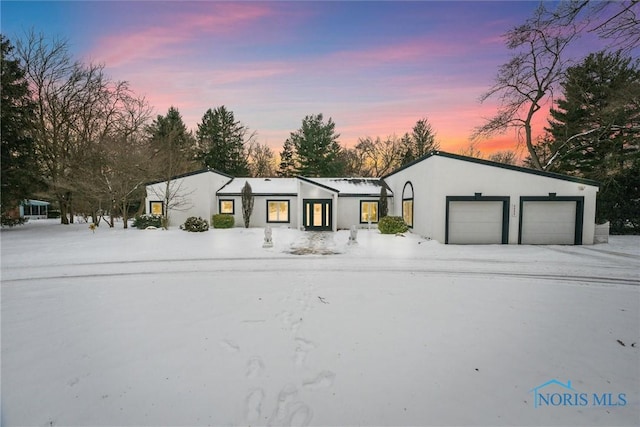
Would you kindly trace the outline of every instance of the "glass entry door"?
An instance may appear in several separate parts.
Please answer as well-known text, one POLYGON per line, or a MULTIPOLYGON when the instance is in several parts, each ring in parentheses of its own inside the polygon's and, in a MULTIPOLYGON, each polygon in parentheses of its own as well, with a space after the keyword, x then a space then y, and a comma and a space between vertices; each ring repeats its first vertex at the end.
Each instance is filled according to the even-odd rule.
POLYGON ((332 199, 319 199, 315 200, 305 199, 303 202, 303 223, 306 230, 312 230, 316 231, 323 230, 332 230, 332 199))

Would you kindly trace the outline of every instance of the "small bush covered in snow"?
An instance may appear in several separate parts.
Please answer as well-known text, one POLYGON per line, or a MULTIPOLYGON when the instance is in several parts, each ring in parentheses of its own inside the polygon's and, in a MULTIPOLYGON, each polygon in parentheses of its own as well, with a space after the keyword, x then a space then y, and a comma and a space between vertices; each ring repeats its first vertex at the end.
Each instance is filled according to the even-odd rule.
POLYGON ((162 216, 149 214, 142 215, 136 216, 133 222, 133 226, 139 229, 145 229, 148 227, 153 227, 160 228, 163 226, 162 221, 162 216))
POLYGON ((209 226, 208 222, 200 217, 189 217, 185 222, 185 223, 180 226, 180 229, 191 232, 203 232, 208 230, 209 226))
POLYGON ((407 231, 408 227, 405 223, 402 217, 396 216, 387 216, 380 219, 378 226, 379 231, 383 234, 392 234, 403 233, 407 231))
POLYGON ((212 216, 212 224, 213 228, 234 228, 235 222, 233 215, 227 214, 217 214, 212 216))

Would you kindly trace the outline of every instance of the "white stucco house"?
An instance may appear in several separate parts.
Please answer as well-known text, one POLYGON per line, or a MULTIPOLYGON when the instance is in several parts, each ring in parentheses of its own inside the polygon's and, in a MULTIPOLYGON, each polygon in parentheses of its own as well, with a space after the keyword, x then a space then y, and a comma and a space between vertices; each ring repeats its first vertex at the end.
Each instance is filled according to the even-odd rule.
POLYGON ((155 182, 147 184, 147 213, 163 214, 168 209, 170 226, 181 225, 190 215, 210 219, 213 214, 224 213, 234 215, 237 226, 243 226, 241 192, 246 182, 250 184, 254 198, 254 208, 250 223, 251 227, 279 226, 312 230, 328 230, 347 229, 354 225, 362 227, 377 223, 381 188, 387 191, 389 215, 402 216, 413 232, 427 238, 450 244, 592 244, 594 240, 596 195, 600 186, 593 181, 442 152, 435 151, 380 178, 252 178, 232 177, 214 170, 206 169, 175 177, 171 181, 155 182), (171 196, 165 207, 167 190, 171 196))

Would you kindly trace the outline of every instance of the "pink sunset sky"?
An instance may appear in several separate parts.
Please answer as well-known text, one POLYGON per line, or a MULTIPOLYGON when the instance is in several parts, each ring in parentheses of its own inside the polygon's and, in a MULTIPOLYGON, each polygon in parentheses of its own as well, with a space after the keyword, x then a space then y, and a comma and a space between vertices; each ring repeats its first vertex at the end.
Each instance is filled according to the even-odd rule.
MULTIPOLYGON (((513 26, 523 23, 537 6, 538 2, 310 2, 124 1, 42 2, 2 1, 2 32, 12 41, 31 29, 49 36, 66 38, 74 56, 84 61, 104 63, 111 79, 128 81, 135 92, 146 97, 156 114, 165 114, 171 105, 179 109, 188 128, 194 130, 207 109, 225 105, 241 122, 257 133, 257 141, 270 144, 277 153, 290 133, 298 129, 304 116, 321 113, 333 119, 342 145, 353 146, 361 137, 403 136, 420 119, 426 117, 432 125, 443 150, 455 152, 468 146, 471 132, 498 109, 495 100, 479 104, 478 97, 490 87, 499 66, 510 58, 501 36, 513 26)), ((483 153, 516 148, 516 134, 510 132, 478 144, 483 153)), ((578 57, 602 48, 592 40, 575 47, 578 57)), ((540 114, 536 130, 541 131, 546 118, 540 114)))

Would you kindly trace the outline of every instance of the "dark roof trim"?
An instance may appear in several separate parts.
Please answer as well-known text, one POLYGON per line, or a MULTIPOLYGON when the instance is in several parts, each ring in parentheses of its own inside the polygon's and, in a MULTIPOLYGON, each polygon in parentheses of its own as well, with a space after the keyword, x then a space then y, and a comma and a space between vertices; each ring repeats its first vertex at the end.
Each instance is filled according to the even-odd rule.
POLYGON ((307 178, 301 176, 297 176, 296 178, 302 181, 307 183, 327 190, 335 193, 339 193, 339 191, 338 190, 323 184, 318 183, 307 178))
POLYGON ((439 151, 432 151, 424 156, 413 161, 384 176, 382 179, 384 179, 433 156, 438 156, 490 166, 541 176, 578 183, 597 187, 601 187, 598 181, 551 172, 532 169, 524 167, 500 163, 483 159, 476 158, 465 156, 439 151))
MULTIPOLYGON (((297 197, 297 193, 252 193, 253 196, 270 197, 297 197)), ((243 195, 240 193, 225 193, 219 191, 215 194, 220 197, 240 197, 243 195)))
MULTIPOLYGON (((355 197, 355 198, 359 197, 370 198, 375 198, 379 199, 380 197, 380 193, 370 194, 361 194, 339 193, 339 197, 355 197)), ((393 193, 389 193, 388 192, 387 197, 393 197, 393 193)))
POLYGON ((173 176, 168 179, 164 179, 148 182, 144 185, 152 185, 168 181, 169 180, 173 180, 187 177, 204 173, 209 172, 215 173, 222 176, 226 177, 232 180, 234 177, 225 173, 216 170, 211 168, 202 169, 177 175, 173 176))

